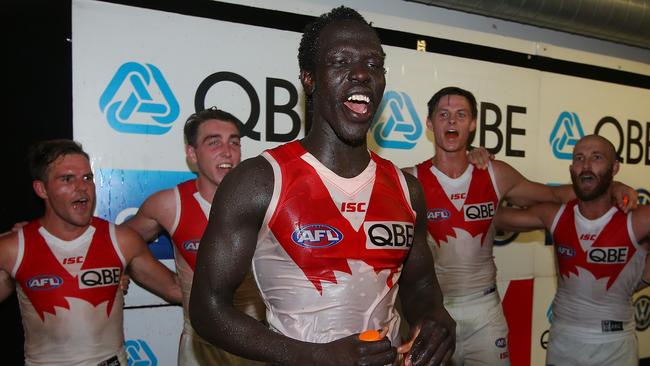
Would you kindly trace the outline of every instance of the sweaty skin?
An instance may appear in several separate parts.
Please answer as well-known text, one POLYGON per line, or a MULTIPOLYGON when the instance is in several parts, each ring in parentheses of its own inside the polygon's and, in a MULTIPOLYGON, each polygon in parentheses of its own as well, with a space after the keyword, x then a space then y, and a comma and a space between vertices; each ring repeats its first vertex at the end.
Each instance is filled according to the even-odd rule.
MULTIPOLYGON (((383 365, 392 363, 396 357, 396 350, 387 338, 377 341, 360 341, 358 333, 327 343, 309 343, 286 337, 267 328, 233 308, 232 297, 254 255, 258 236, 272 197, 275 176, 271 166, 262 156, 245 161, 225 177, 216 194, 209 223, 200 246, 190 305, 192 324, 203 338, 231 352, 253 359, 288 365, 337 365, 352 364, 383 365)), ((367 25, 355 20, 337 20, 322 29, 316 68, 312 71, 302 70, 300 77, 305 90, 313 99, 313 124, 309 133, 300 143, 302 147, 336 175, 346 178, 356 177, 368 166, 370 159, 365 138, 373 116, 381 100, 385 84, 383 65, 384 54, 377 36, 367 25), (349 96, 364 100, 355 102, 349 96)), ((414 178, 406 175, 412 206, 418 214, 412 248, 404 263, 400 281, 400 295, 407 321, 421 330, 408 356, 415 365, 438 364, 453 352, 455 325, 444 309, 430 253, 426 246, 424 221, 425 213, 421 189, 414 178)))

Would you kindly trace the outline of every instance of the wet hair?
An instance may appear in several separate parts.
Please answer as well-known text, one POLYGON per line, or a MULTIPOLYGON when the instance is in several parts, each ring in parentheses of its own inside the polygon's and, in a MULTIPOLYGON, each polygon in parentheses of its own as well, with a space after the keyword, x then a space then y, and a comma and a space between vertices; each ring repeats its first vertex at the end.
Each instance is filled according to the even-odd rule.
POLYGON ((230 113, 219 109, 213 106, 207 109, 191 114, 186 121, 184 127, 184 133, 185 143, 194 147, 197 147, 197 138, 200 125, 209 120, 217 120, 231 123, 236 127, 238 132, 241 134, 243 124, 239 119, 230 113))
POLYGON ((31 146, 27 155, 27 160, 31 176, 33 180, 47 181, 48 167, 61 156, 79 154, 89 160, 89 156, 78 142, 67 139, 53 139, 39 142, 31 146))
POLYGON ((427 104, 428 108, 428 117, 432 116, 436 109, 440 100, 445 96, 452 95, 456 95, 465 97, 470 105, 471 112, 472 114, 472 118, 476 118, 478 113, 476 100, 474 96, 471 92, 461 88, 453 86, 449 86, 441 89, 433 95, 427 104))
POLYGON ((357 21, 366 25, 377 34, 371 23, 366 21, 364 17, 355 10, 344 6, 340 6, 331 10, 330 12, 323 14, 313 21, 306 25, 304 29, 299 48, 298 57, 300 71, 308 71, 313 72, 315 68, 318 51, 320 35, 323 29, 328 25, 334 22, 344 20, 350 20, 357 21))

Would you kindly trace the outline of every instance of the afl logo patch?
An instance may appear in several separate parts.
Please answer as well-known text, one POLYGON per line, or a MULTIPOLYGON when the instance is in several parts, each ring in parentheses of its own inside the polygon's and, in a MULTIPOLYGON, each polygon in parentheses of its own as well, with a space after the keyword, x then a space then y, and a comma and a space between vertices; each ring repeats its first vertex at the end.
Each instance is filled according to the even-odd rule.
POLYGON ((197 252, 199 248, 200 239, 191 239, 193 240, 188 240, 183 243, 183 245, 182 245, 185 250, 189 252, 197 252))
POLYGON ((59 276, 53 275, 38 275, 27 280, 27 287, 32 290, 49 290, 54 289, 60 286, 64 282, 59 276))
POLYGON ((437 222, 446 220, 450 218, 450 213, 448 210, 441 208, 432 208, 427 211, 427 220, 430 222, 437 222))
POLYGON ((339 243, 343 238, 343 234, 337 229, 331 226, 324 224, 310 224, 298 228, 292 233, 291 238, 293 242, 303 247, 314 249, 325 248, 333 246, 339 243))

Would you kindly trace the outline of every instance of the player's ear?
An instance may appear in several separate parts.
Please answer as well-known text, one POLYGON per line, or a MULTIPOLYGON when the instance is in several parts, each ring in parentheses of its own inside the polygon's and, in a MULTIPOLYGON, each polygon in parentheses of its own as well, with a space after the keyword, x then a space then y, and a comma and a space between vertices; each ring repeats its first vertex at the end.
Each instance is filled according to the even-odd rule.
POLYGON ((312 73, 308 71, 304 70, 303 69, 300 73, 300 80, 302 84, 305 93, 310 96, 314 93, 315 89, 315 82, 314 82, 312 73))
POLYGON ((186 156, 189 161, 196 164, 197 160, 195 148, 192 145, 188 144, 186 144, 185 147, 186 152, 186 156))
POLYGON ((45 185, 45 182, 44 182, 40 180, 34 180, 32 183, 33 188, 38 197, 42 199, 47 199, 48 197, 45 185))

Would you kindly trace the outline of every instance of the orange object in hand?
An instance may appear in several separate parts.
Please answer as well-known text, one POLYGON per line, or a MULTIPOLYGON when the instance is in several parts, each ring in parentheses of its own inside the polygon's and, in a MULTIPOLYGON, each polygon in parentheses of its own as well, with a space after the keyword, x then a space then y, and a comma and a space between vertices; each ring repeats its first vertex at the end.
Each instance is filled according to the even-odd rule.
POLYGON ((379 331, 375 330, 367 330, 359 334, 359 339, 363 341, 377 341, 382 339, 382 338, 379 331))
POLYGON ((629 202, 629 198, 627 195, 623 197, 623 202, 624 206, 627 206, 629 202))

